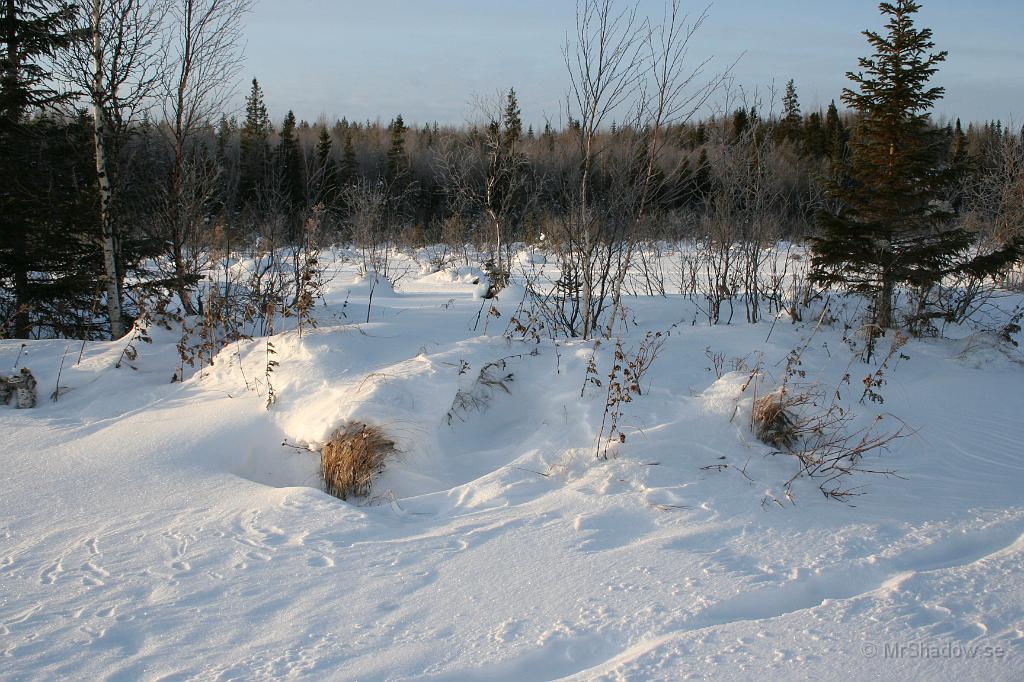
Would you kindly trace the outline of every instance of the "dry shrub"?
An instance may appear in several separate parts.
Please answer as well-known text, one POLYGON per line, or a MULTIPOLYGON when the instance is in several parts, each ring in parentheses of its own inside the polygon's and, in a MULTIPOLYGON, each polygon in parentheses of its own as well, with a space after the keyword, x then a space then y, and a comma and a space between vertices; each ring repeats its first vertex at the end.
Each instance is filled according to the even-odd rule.
POLYGON ((780 389, 761 396, 754 402, 752 414, 753 427, 757 438, 766 444, 779 449, 790 449, 797 442, 798 430, 794 417, 790 413, 785 398, 784 390, 780 389))
POLYGON ((845 501, 863 493, 856 487, 850 487, 845 483, 851 475, 867 473, 895 476, 895 471, 865 467, 862 461, 865 455, 887 450, 891 443, 912 433, 903 423, 890 415, 879 415, 868 424, 857 427, 855 414, 842 408, 838 403, 839 391, 835 389, 835 400, 828 400, 824 388, 810 384, 790 384, 756 399, 751 412, 752 429, 759 440, 776 449, 778 453, 793 456, 799 464, 798 470, 786 483, 786 496, 792 501, 794 497, 792 486, 798 478, 805 477, 818 480, 820 490, 826 497, 845 501), (885 430, 883 424, 884 416, 889 416, 900 425, 894 430, 885 430))
POLYGON ((386 460, 397 451, 395 445, 378 427, 353 422, 337 430, 321 450, 321 474, 326 492, 343 500, 351 496, 364 497, 369 495, 374 477, 382 473, 386 460))

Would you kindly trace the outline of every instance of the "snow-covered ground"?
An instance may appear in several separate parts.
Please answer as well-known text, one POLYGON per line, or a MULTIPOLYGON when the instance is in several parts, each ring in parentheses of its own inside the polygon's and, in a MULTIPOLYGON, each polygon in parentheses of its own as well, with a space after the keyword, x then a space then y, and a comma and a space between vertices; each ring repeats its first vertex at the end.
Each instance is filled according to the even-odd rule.
POLYGON ((80 364, 78 343, 0 341, 0 367, 29 366, 39 379, 40 407, 30 410, 0 409, 0 679, 507 679, 1024 679, 1024 355, 965 328, 946 338, 911 341, 879 390, 886 402, 860 405, 861 379, 875 367, 854 361, 839 324, 702 325, 692 302, 680 296, 629 299, 627 354, 649 330, 669 331, 664 347, 620 421, 627 438, 606 462, 595 457, 606 392, 586 377, 592 354, 602 380, 609 369, 612 343, 517 341, 502 336, 523 292, 512 286, 489 311, 470 270, 409 275, 396 291, 378 285, 364 325, 369 285, 352 264, 337 264, 316 329, 274 337, 276 405, 265 409, 265 338, 233 345, 183 383, 168 382, 177 366, 176 334, 157 332, 130 368, 114 369, 125 342, 86 344, 80 364), (858 475, 852 484, 867 486, 849 505, 824 498, 810 479, 795 482, 795 503, 785 498, 785 483, 796 470, 792 456, 773 455, 749 433, 750 369, 759 357, 769 380, 781 380, 788 352, 804 346, 802 380, 838 388, 861 423, 884 411, 884 429, 904 423, 915 432, 865 461, 901 477, 858 475), (319 490, 317 445, 346 419, 379 425, 401 448, 366 503, 341 502, 319 490), (470 391, 482 366, 501 359, 513 377, 505 390, 483 391, 478 405, 450 413, 458 391, 470 391), (64 353, 60 401, 49 400, 64 353), (725 359, 720 378, 709 355, 725 359))

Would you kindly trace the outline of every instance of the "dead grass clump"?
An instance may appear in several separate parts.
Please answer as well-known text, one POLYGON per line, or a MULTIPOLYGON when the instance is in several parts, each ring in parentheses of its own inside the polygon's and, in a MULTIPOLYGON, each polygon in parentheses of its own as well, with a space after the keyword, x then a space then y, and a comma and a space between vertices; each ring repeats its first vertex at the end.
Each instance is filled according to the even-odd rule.
POLYGON ((354 422, 335 431, 328 442, 321 448, 321 474, 326 492, 343 500, 353 497, 365 497, 370 493, 373 479, 382 472, 387 459, 396 452, 395 444, 377 427, 354 422))
POLYGON ((764 443, 773 447, 787 450, 793 447, 798 438, 799 430, 794 418, 788 410, 783 390, 779 389, 770 393, 763 395, 754 402, 752 413, 752 421, 755 433, 758 439, 764 443))

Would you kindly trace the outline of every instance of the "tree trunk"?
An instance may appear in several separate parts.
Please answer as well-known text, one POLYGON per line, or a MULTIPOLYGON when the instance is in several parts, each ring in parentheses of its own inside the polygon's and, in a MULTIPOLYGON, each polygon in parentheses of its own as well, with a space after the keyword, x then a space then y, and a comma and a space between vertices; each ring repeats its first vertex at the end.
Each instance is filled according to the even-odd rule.
POLYGON ((884 330, 893 326, 893 309, 894 283, 888 276, 884 276, 881 289, 878 295, 878 299, 876 309, 876 325, 880 330, 884 330))
POLYGON ((23 228, 21 228, 15 241, 14 250, 15 271, 14 276, 14 285, 16 310, 13 317, 14 333, 16 338, 26 339, 30 337, 32 328, 30 310, 29 274, 26 268, 26 250, 25 245, 27 236, 23 228))
POLYGON ((124 334, 115 248, 112 210, 113 188, 110 176, 107 143, 106 116, 102 105, 103 87, 103 58, 101 36, 101 0, 93 0, 91 18, 93 78, 92 83, 92 103, 94 123, 95 160, 99 188, 101 220, 101 240, 104 268, 104 286, 112 338, 117 339, 124 334))
MULTIPOLYGON (((23 225, 10 223, 7 218, 4 222, 4 229, 13 230, 17 233, 13 244, 14 288, 16 309, 12 320, 14 335, 19 338, 28 338, 31 332, 31 319, 29 309, 29 275, 26 265, 26 243, 27 235, 23 225)), ((5 63, 6 69, 2 76, 5 87, 16 88, 20 71, 20 60, 21 48, 18 41, 17 22, 18 9, 14 0, 5 0, 6 12, 4 31, 4 41, 8 58, 5 63)), ((9 117, 12 132, 21 118, 21 103, 15 100, 10 111, 1 112, 9 117)))

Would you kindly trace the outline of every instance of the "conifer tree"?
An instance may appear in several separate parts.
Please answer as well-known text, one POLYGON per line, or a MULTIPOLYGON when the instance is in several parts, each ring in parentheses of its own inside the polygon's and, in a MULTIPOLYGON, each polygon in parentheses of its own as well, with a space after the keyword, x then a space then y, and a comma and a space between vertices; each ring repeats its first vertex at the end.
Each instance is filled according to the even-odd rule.
POLYGON ((706 148, 702 147, 699 154, 696 168, 693 174, 693 178, 694 198, 696 202, 706 202, 712 194, 714 182, 711 167, 706 148))
POLYGON ((816 111, 810 113, 807 117, 804 125, 803 136, 803 144, 806 153, 814 157, 820 158, 827 155, 829 148, 827 131, 823 123, 820 111, 816 111))
POLYGON ((217 127, 216 138, 215 157, 217 166, 220 170, 218 182, 218 195, 215 201, 218 211, 234 210, 237 186, 237 156, 233 147, 233 140, 237 131, 237 121, 222 115, 217 127))
POLYGON ((49 67, 56 53, 69 47, 82 36, 75 29, 75 8, 73 3, 53 0, 5 0, 0 6, 0 152, 0 278, 13 281, 14 307, 11 332, 17 337, 27 337, 32 331, 32 310, 40 297, 31 273, 46 272, 39 259, 52 251, 46 246, 51 237, 58 248, 69 241, 67 235, 38 230, 38 198, 49 184, 43 174, 46 170, 38 161, 40 136, 55 130, 44 121, 33 122, 27 119, 31 112, 69 100, 72 94, 54 89, 54 80, 49 67))
POLYGON ((272 127, 264 101, 263 93, 255 77, 252 81, 250 94, 246 97, 246 118, 240 134, 240 197, 243 202, 252 200, 266 176, 269 153, 269 138, 272 127))
POLYGON ((339 184, 342 188, 352 186, 358 178, 358 164, 354 148, 352 130, 348 129, 345 134, 344 139, 344 146, 341 166, 339 170, 339 184))
POLYGON ((787 83, 783 101, 783 112, 777 131, 777 136, 779 140, 789 141, 794 143, 798 142, 803 121, 798 98, 795 87, 794 80, 790 79, 787 83))
POLYGON ((544 144, 544 147, 550 152, 554 151, 555 142, 553 130, 551 126, 550 121, 546 121, 541 138, 544 144))
POLYGON ((732 141, 736 142, 740 140, 751 122, 747 110, 743 108, 739 108, 733 113, 731 130, 732 134, 732 141))
POLYGON ((861 72, 846 74, 858 89, 844 89, 843 101, 860 115, 849 144, 849 159, 843 185, 834 184, 829 193, 841 206, 839 212, 820 215, 821 236, 814 241, 813 278, 821 284, 840 284, 873 297, 873 326, 882 329, 894 325, 893 298, 896 286, 905 283, 925 290, 949 272, 964 271, 980 273, 1001 267, 1016 257, 1015 247, 967 263, 962 259, 972 235, 951 225, 952 212, 944 204, 949 177, 943 168, 946 152, 943 131, 932 128, 929 110, 943 96, 943 88, 928 85, 947 52, 933 52, 932 31, 915 28, 913 18, 921 6, 912 0, 897 0, 880 4, 880 11, 888 20, 885 35, 872 31, 864 32, 875 54, 859 60, 861 72))
POLYGON ((405 151, 405 135, 407 128, 400 113, 389 125, 390 139, 390 144, 387 156, 386 176, 390 182, 394 182, 406 174, 408 167, 408 161, 405 151))
POLYGON ((316 160, 319 183, 316 199, 316 203, 322 204, 328 210, 335 208, 340 190, 338 168, 332 157, 333 138, 326 127, 322 127, 316 148, 316 160))
POLYGON ((504 141, 508 152, 514 154, 521 138, 523 129, 522 126, 521 113, 514 87, 507 94, 506 106, 504 116, 504 141))
POLYGON ((828 143, 828 154, 834 163, 838 163, 842 161, 845 156, 848 135, 844 125, 839 115, 838 110, 834 101, 832 101, 827 109, 825 121, 825 133, 828 143))
POLYGON ((281 174, 283 189, 289 210, 293 212, 298 211, 304 203, 304 186, 302 168, 302 154, 296 134, 296 120, 293 112, 289 110, 283 122, 276 153, 278 167, 281 174))

